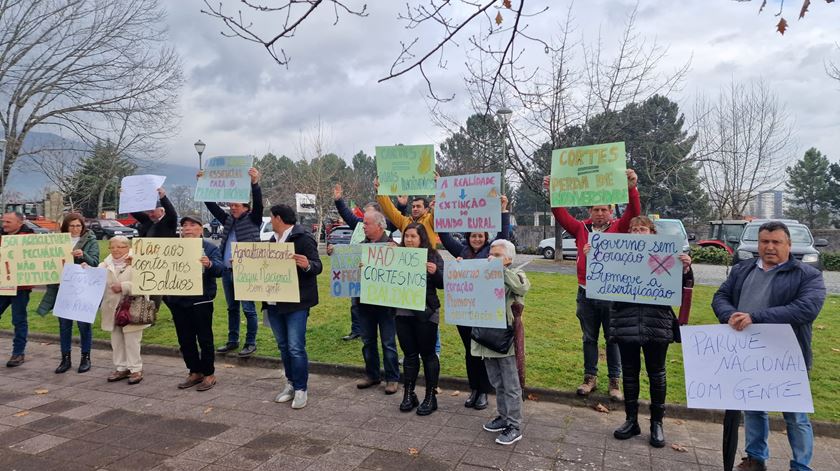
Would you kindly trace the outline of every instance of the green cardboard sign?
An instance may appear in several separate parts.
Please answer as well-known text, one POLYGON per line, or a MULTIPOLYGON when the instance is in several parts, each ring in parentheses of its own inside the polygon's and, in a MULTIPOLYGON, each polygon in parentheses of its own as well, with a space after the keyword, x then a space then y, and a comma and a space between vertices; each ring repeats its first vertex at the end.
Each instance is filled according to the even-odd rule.
POLYGON ((434 145, 421 145, 381 146, 376 146, 376 161, 379 184, 378 195, 428 195, 436 193, 436 186, 434 177, 435 165, 434 145))
POLYGON ((551 207, 568 207, 601 205, 627 203, 629 200, 626 173, 626 154, 624 142, 610 143, 553 150, 552 155, 550 186, 551 207))
POLYGON ((362 263, 361 274, 361 303, 415 310, 425 310, 426 292, 427 274, 426 270, 427 254, 427 249, 396 247, 382 245, 364 244, 362 250, 361 259, 362 263))

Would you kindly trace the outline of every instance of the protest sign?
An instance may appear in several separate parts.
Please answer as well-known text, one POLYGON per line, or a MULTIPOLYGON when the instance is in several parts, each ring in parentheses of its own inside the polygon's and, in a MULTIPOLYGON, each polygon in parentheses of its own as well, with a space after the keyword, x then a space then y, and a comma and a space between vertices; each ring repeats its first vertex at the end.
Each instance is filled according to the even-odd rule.
POLYGON ((679 258, 683 241, 679 237, 660 235, 641 235, 602 233, 590 233, 590 242, 591 247, 586 260, 586 298, 649 304, 679 306, 682 301, 682 277, 683 265, 679 258))
POLYGON ((330 290, 333 297, 360 297, 360 271, 361 255, 364 245, 355 245, 348 245, 334 246, 332 254, 330 258, 331 268, 331 273, 330 290))
POLYGON ((159 198, 157 189, 162 187, 166 179, 166 176, 150 175, 136 175, 124 177, 121 182, 118 213, 124 214, 155 209, 159 198))
POLYGON ((379 182, 378 195, 400 195, 404 194, 419 195, 427 195, 435 193, 435 183, 434 178, 435 164, 434 145, 421 145, 381 146, 376 146, 376 163, 379 182))
POLYGON ((550 198, 552 207, 568 207, 602 205, 617 203, 627 203, 629 199, 626 174, 626 156, 624 142, 610 143, 553 150, 551 163, 550 198))
POLYGON ((434 225, 436 232, 472 232, 477 231, 495 233, 501 230, 500 172, 443 177, 438 178, 435 202, 434 225))
POLYGON ((198 295, 203 294, 203 282, 202 278, 203 268, 200 262, 202 255, 202 240, 198 238, 135 238, 133 242, 132 278, 133 294, 148 295, 171 295, 175 296, 198 295))
POLYGON ((350 240, 350 244, 359 244, 363 242, 365 238, 364 230, 364 226, 363 222, 358 222, 356 225, 350 240))
POLYGON ((64 263, 73 263, 71 238, 69 233, 49 233, 42 234, 8 235, 2 237, 2 259, 7 273, 6 286, 29 286, 53 284, 59 283, 64 263))
POLYGON ((799 344, 790 325, 786 324, 753 324, 739 332, 725 324, 681 327, 682 347, 688 408, 796 412, 813 413, 814 409, 806 366, 799 344))
POLYGON ((300 297, 298 275, 294 257, 294 243, 254 242, 238 242, 233 244, 232 253, 232 258, 234 277, 234 291, 236 300, 280 302, 300 302, 300 297))
POLYGON ((0 296, 15 296, 17 293, 17 289, 11 274, 11 264, 4 260, 2 248, 2 238, 0 238, 0 296))
POLYGON ((248 172, 253 164, 253 156, 221 156, 208 159, 205 166, 203 176, 197 182, 194 200, 198 202, 233 202, 246 203, 250 202, 251 182, 248 172))
POLYGON ((444 305, 445 323, 450 324, 477 327, 500 328, 507 328, 503 264, 499 259, 476 259, 446 263, 444 273, 444 282, 445 300, 444 305))
POLYGON ((107 270, 103 268, 83 268, 79 265, 67 263, 64 268, 53 311, 54 316, 66 319, 89 323, 93 323, 98 309, 104 295, 107 283, 107 270))
POLYGON ((423 311, 425 309, 427 272, 426 273, 427 249, 396 247, 381 245, 366 244, 362 246, 361 262, 363 266, 361 270, 361 303, 423 311))

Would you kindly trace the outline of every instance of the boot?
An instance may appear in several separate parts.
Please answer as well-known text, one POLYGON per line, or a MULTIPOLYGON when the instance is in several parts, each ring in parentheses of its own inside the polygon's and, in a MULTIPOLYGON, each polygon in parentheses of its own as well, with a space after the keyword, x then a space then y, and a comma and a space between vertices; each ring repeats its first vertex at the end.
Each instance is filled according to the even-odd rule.
POLYGON ((404 387, 404 396, 402 401, 399 407, 400 411, 405 412, 409 412, 418 406, 419 402, 418 398, 415 393, 415 380, 406 380, 404 387))
POLYGON ((577 389, 577 395, 582 396, 587 396, 593 391, 597 389, 597 376, 595 375, 585 374, 583 382, 577 389))
POLYGON ((427 385, 424 400, 418 407, 416 411, 417 415, 424 416, 429 415, 437 409, 437 403, 435 389, 434 385, 427 385))
POLYGON ((611 400, 616 402, 625 400, 621 392, 619 384, 619 378, 609 378, 609 395, 611 400))
POLYGON ((656 448, 661 448, 665 446, 665 439, 664 435, 663 422, 665 407, 663 404, 651 404, 651 414, 650 437, 650 445, 656 448))
POLYGON ((82 352, 80 362, 78 369, 78 373, 83 373, 89 371, 91 367, 90 357, 90 353, 86 353, 82 352))
POLYGON ((474 407, 479 394, 479 390, 471 390, 471 393, 469 397, 465 402, 464 406, 468 408, 472 408, 474 407))
POLYGON ((626 421, 619 428, 614 431, 614 438, 621 440, 626 440, 641 433, 640 427, 638 423, 638 411, 639 407, 637 399, 632 401, 626 400, 625 405, 626 421))
POLYGON ((60 374, 65 372, 69 370, 72 366, 71 360, 71 356, 70 352, 61 354, 61 361, 59 365, 55 370, 55 374, 60 374))
POLYGON ((418 407, 416 413, 421 416, 426 416, 437 410, 436 389, 439 377, 440 367, 439 361, 435 353, 427 356, 423 357, 423 364, 426 383, 426 388, 424 400, 418 407))

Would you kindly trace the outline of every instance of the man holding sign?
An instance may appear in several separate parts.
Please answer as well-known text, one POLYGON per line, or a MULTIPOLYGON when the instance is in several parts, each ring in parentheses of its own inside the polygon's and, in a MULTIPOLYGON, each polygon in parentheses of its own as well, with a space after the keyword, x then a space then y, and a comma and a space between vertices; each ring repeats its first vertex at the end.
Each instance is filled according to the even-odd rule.
MULTIPOLYGON (((627 169, 626 174, 629 202, 621 218, 612 220, 613 206, 609 203, 589 207, 589 218, 582 221, 574 219, 565 207, 553 207, 552 211, 556 219, 565 230, 575 237, 577 249, 577 275, 579 284, 576 314, 579 320, 583 336, 584 380, 577 390, 577 395, 586 396, 597 388, 598 360, 599 355, 598 348, 599 330, 603 329, 605 340, 609 334, 609 320, 610 302, 586 298, 586 259, 583 249, 588 242, 590 232, 627 233, 630 227, 630 220, 640 214, 641 207, 637 185, 638 177, 632 169, 627 169)), ((619 387, 621 368, 619 351, 617 345, 607 342, 606 352, 609 380, 609 392, 611 399, 618 401, 623 400, 619 387)), ((546 190, 552 191, 552 177, 546 176, 543 183, 546 190)))
MULTIPOLYGON (((822 272, 791 257, 791 241, 789 229, 783 222, 771 221, 761 225, 759 229, 758 260, 746 260, 733 267, 727 279, 715 294, 711 306, 721 323, 727 323, 734 329, 740 331, 754 323, 788 324, 792 327, 802 352, 807 370, 812 368, 812 354, 811 350, 812 326, 825 301, 826 293, 822 272)), ((744 471, 762 471, 766 469, 765 463, 769 458, 769 424, 767 412, 747 410, 745 414, 745 450, 747 455, 736 469, 744 471)), ((808 470, 813 453, 813 431, 807 414, 799 412, 783 412, 792 454, 790 469, 797 471, 808 470)))
MULTIPOLYGON (((31 286, 18 286, 15 296, 0 296, 0 316, 10 305, 12 310, 12 323, 14 327, 13 349, 11 357, 7 363, 6 367, 16 367, 22 365, 25 359, 25 349, 27 341, 28 329, 27 308, 32 288, 31 286)), ((2 222, 2 231, 0 231, 0 246, 2 246, 2 236, 8 235, 29 234, 34 232, 24 224, 24 216, 18 213, 10 212, 3 215, 2 222)), ((3 276, 10 276, 8 264, 12 262, 4 261, 5 266, 0 272, 3 276)))
POLYGON ((158 188, 157 191, 159 198, 158 206, 149 211, 133 212, 129 214, 139 222, 138 233, 140 238, 167 237, 177 237, 177 213, 173 205, 166 195, 164 188, 158 188))

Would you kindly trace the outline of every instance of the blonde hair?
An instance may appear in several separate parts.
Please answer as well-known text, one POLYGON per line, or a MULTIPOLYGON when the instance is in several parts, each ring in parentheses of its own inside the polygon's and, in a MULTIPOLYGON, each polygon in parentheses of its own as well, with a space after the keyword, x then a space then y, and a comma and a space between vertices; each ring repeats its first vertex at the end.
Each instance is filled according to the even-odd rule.
POLYGON ((652 235, 657 233, 655 224, 649 217, 645 216, 637 216, 632 218, 630 222, 630 227, 637 226, 642 225, 640 226, 645 226, 649 228, 652 235))

